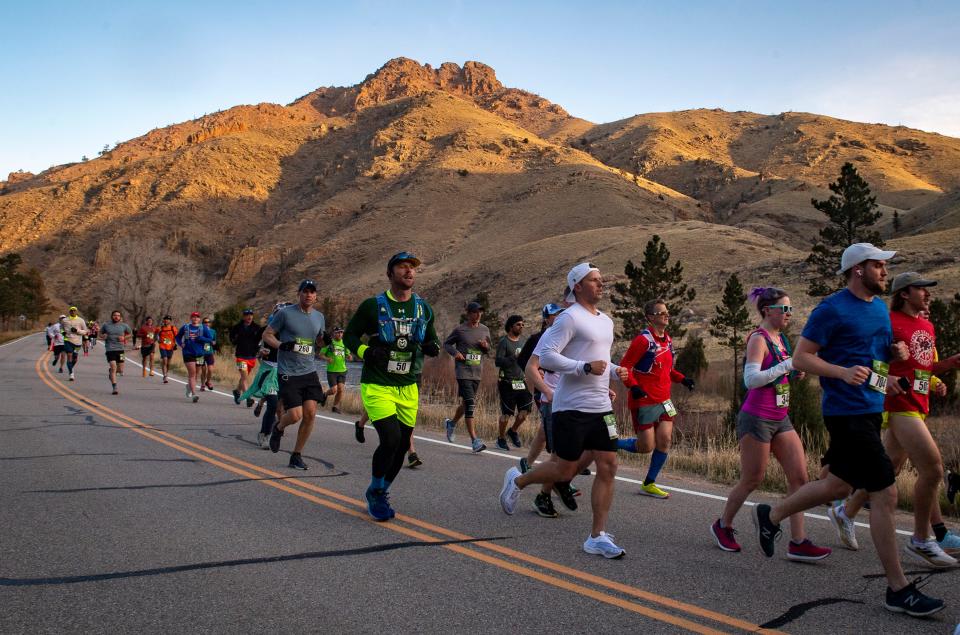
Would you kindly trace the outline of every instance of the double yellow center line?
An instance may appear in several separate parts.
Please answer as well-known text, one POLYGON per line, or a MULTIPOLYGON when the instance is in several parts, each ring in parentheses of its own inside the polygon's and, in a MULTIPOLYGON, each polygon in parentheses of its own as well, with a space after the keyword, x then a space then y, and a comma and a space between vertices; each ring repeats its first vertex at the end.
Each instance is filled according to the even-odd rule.
POLYGON ((750 632, 778 633, 737 618, 653 593, 470 536, 401 513, 388 523, 376 523, 368 516, 364 502, 302 480, 289 478, 284 475, 164 431, 94 401, 56 380, 46 363, 49 353, 44 353, 35 364, 36 373, 46 385, 69 401, 105 419, 161 444, 232 473, 371 524, 376 527, 401 534, 420 541, 438 543, 451 539, 471 542, 464 544, 442 544, 442 548, 560 589, 638 614, 651 619, 698 633, 713 634, 730 632, 717 627, 724 627, 750 632), (666 612, 650 605, 668 609, 675 613, 666 612), (283 480, 264 480, 264 476, 271 478, 283 480), (689 619, 699 619, 706 624, 689 619))

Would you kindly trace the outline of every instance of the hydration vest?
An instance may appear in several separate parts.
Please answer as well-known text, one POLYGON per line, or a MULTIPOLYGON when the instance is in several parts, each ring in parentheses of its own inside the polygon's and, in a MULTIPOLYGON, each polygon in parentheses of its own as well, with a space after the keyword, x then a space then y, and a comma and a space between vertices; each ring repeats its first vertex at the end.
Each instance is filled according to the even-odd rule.
MULTIPOLYGON (((397 338, 396 326, 386 291, 376 296, 378 311, 378 335, 381 342, 390 345, 394 344, 397 338)), ((414 304, 414 315, 411 320, 411 330, 409 337, 412 342, 419 344, 425 340, 429 317, 427 313, 427 305, 415 292, 413 296, 414 304)))
POLYGON ((674 351, 671 338, 667 336, 667 343, 666 347, 659 344, 649 329, 645 329, 640 333, 648 342, 648 349, 635 365, 633 369, 640 373, 647 374, 651 373, 656 357, 664 351, 668 349, 673 356, 674 351))
MULTIPOLYGON (((747 341, 754 334, 760 334, 764 339, 768 350, 774 360, 774 365, 782 362, 792 356, 789 341, 784 337, 783 333, 779 333, 780 346, 783 353, 778 352, 768 334, 760 329, 757 329, 748 336, 747 341)), ((782 376, 763 387, 765 388, 780 383, 786 383, 793 374, 793 372, 782 376)), ((746 390, 745 380, 741 378, 741 383, 746 390)), ((744 368, 745 370, 746 359, 744 357, 744 368)))

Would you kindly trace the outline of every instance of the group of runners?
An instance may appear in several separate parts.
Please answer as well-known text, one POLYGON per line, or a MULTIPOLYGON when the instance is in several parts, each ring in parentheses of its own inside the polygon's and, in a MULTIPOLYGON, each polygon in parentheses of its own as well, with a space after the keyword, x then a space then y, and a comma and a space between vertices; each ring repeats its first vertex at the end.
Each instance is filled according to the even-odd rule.
MULTIPOLYGON (((354 425, 357 442, 365 443, 364 426, 368 420, 380 438, 371 460, 371 481, 364 494, 370 516, 380 522, 395 517, 389 493, 404 464, 420 465, 412 444, 424 359, 445 351, 453 357, 460 404, 444 425, 450 443, 462 418, 475 453, 487 449, 476 430, 477 395, 485 356, 494 354, 500 409, 497 444, 502 450, 522 446, 518 431, 536 403, 541 421, 525 456, 505 473, 499 499, 503 512, 514 515, 523 489, 539 485, 533 505, 540 517, 558 517, 552 498, 554 491, 568 510, 577 509, 575 476, 596 470, 591 490, 592 527, 581 548, 587 553, 618 559, 627 553, 607 532, 620 451, 651 454, 640 493, 661 500, 671 495, 656 483, 669 454, 677 408, 670 395, 673 383, 694 391, 696 382, 675 369, 667 303, 654 298, 642 307, 647 325, 634 339, 618 364, 613 363, 614 323, 598 306, 605 290, 601 270, 587 262, 571 268, 559 301, 543 305, 541 329, 524 340, 522 316, 510 315, 495 347, 478 302, 466 305, 466 319, 441 342, 431 305, 413 291, 421 261, 411 253, 399 252, 386 263, 387 290, 364 300, 345 326, 325 335, 325 316, 314 308, 318 287, 312 279, 300 282, 296 303, 277 303, 265 327, 256 324, 250 308, 230 331, 240 378, 232 397, 262 415, 259 442, 276 454, 288 429, 298 427, 289 466, 307 470, 302 458, 318 409, 332 396, 338 413, 351 354, 363 362, 360 380, 363 418, 354 425), (622 438, 613 406, 612 380, 624 384, 634 436, 622 438), (329 388, 322 388, 316 360, 325 361, 329 388), (536 461, 545 449, 550 458, 536 461)), ((908 457, 919 473, 914 492, 915 530, 905 552, 932 567, 956 566, 960 538, 946 529, 935 499, 944 474, 941 455, 925 424, 931 392, 944 391, 935 374, 960 368, 960 352, 940 360, 929 314, 930 288, 937 283, 910 271, 893 278, 891 309, 879 297, 887 288, 887 263, 896 254, 860 242, 844 250, 839 273, 847 278, 847 287, 823 300, 813 311, 793 352, 784 333, 794 311, 787 292, 777 287, 757 288, 750 294, 761 322, 747 339, 743 377, 747 393, 737 420, 742 472, 710 534, 718 547, 729 553, 741 552, 732 524, 737 512, 763 479, 771 453, 784 468, 789 494, 775 506, 755 504, 752 515, 759 549, 772 558, 784 519, 790 521, 789 560, 816 561, 830 556, 831 548, 815 545, 806 535, 802 512, 825 503, 843 546, 858 549, 852 518, 869 501, 871 533, 888 582, 884 604, 889 610, 922 617, 943 609, 944 601, 927 596, 903 575, 895 537, 896 476, 908 457), (821 377, 823 416, 830 440, 819 479, 808 482, 804 447, 789 418, 790 381, 806 373, 821 377)), ((195 387, 212 389, 209 374, 217 335, 198 312, 177 330, 167 315, 158 327, 148 319, 135 335, 116 310, 97 336, 104 340, 114 394, 127 337, 140 342, 145 374, 153 375, 152 346, 159 345, 165 383, 173 350, 181 348, 187 372, 186 396, 196 403, 195 387)), ((47 335, 56 354, 53 363, 66 363, 73 380, 79 347, 88 328, 73 307, 47 335)))

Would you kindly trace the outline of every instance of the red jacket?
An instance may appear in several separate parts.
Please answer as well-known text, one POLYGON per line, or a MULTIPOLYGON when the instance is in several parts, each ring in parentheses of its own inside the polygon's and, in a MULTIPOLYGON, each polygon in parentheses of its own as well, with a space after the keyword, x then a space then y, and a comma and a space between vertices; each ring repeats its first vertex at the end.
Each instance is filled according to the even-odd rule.
POLYGON ((680 383, 686 377, 673 368, 674 359, 670 336, 665 333, 663 337, 659 337, 651 330, 645 330, 634 339, 619 364, 631 371, 624 383, 628 388, 637 384, 647 395, 638 400, 629 396, 628 405, 630 409, 662 403, 671 397, 671 383, 680 383), (644 358, 650 348, 650 341, 646 334, 652 337, 657 346, 656 350, 652 352, 652 361, 648 372, 641 372, 636 367, 644 358))

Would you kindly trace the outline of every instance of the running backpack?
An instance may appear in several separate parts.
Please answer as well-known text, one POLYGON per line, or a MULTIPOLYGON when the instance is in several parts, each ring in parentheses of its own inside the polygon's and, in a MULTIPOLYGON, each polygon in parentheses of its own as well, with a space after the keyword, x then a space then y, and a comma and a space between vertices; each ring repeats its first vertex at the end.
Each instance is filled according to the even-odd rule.
MULTIPOLYGON (((385 292, 376 296, 378 311, 378 335, 381 342, 387 344, 392 344, 397 340, 396 326, 390 305, 385 292)), ((425 339, 429 318, 427 304, 414 292, 413 297, 415 306, 411 326, 411 332, 409 336, 414 343, 422 343, 425 339)))
MULTIPOLYGON (((775 364, 782 362, 793 355, 792 353, 788 339, 784 337, 783 333, 779 333, 780 344, 781 348, 784 352, 783 356, 775 349, 774 344, 766 332, 757 329, 748 336, 747 342, 753 334, 758 333, 763 337, 769 352, 775 361, 775 364)), ((744 390, 747 390, 744 377, 746 360, 744 355, 744 370, 741 374, 741 384, 744 390)), ((764 388, 773 386, 783 380, 779 378, 764 386, 764 388)), ((787 377, 790 377, 794 374, 791 372, 787 377)))
POLYGON ((667 348, 673 356, 674 351, 671 338, 667 335, 667 343, 666 347, 660 345, 648 329, 644 329, 640 334, 646 338, 648 342, 648 349, 635 365, 633 369, 640 373, 649 374, 653 367, 656 357, 667 348))

